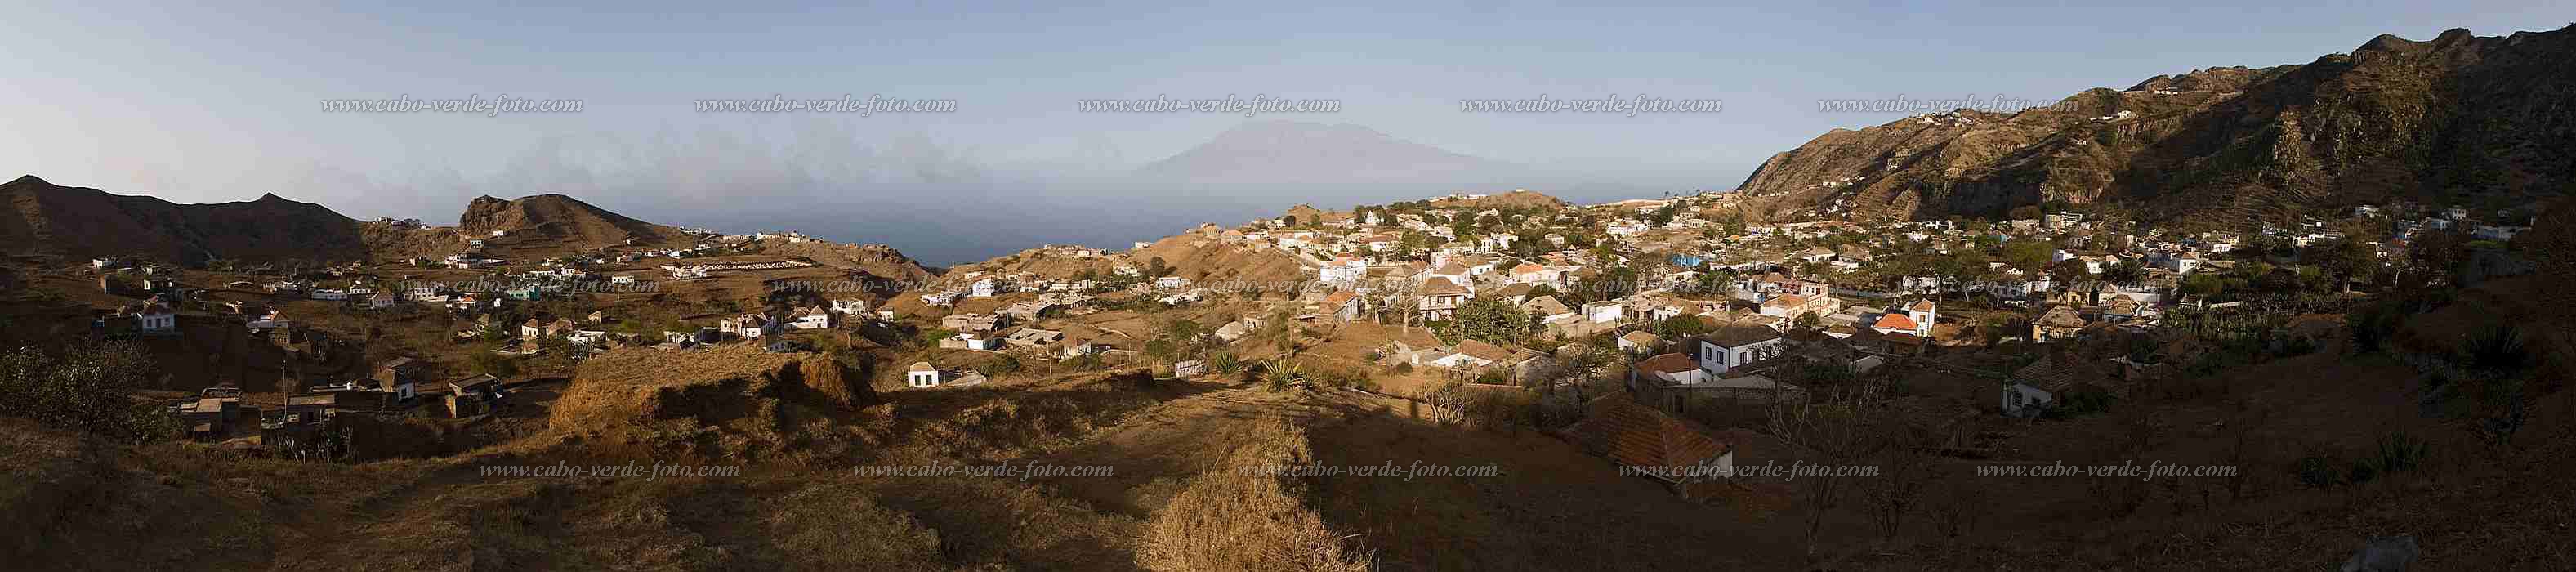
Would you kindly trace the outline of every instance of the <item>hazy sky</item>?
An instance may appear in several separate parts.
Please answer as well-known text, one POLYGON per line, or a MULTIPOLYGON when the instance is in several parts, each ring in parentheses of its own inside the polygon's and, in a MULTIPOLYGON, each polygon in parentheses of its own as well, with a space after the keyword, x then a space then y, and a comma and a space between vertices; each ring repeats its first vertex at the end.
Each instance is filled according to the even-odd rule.
MULTIPOLYGON (((2576 17, 2564 1, 2410 1, 2268 5, 2131 3, 2109 8, 1997 2, 1924 3, 1766 2, 1745 6, 1615 7, 1479 2, 1393 7, 1286 2, 1069 6, 936 2, 769 8, 746 2, 617 2, 587 8, 428 2, 421 7, 64 2, 12 7, 0 46, 0 171, 184 202, 246 200, 267 192, 323 203, 352 216, 418 216, 447 223, 472 195, 569 192, 617 210, 668 214, 785 197, 831 196, 841 205, 954 202, 960 189, 1046 187, 1071 173, 1119 171, 1176 153, 1246 120, 1241 115, 1076 113, 1077 98, 1268 96, 1341 99, 1341 113, 1259 116, 1366 125, 1398 138, 1483 157, 1681 188, 1731 188, 1764 158, 1831 128, 1883 124, 1904 114, 1817 113, 1817 99, 2006 97, 2040 101, 2207 66, 2301 64, 2389 32, 2420 41, 2457 26, 2485 35, 2560 28, 2576 17), (1459 98, 1596 97, 1638 95, 1723 100, 1721 113, 1653 115, 1459 113, 1459 98), (956 99, 954 114, 697 113, 693 99, 770 97, 884 97, 956 99), (580 114, 324 113, 321 99, 496 96, 582 99, 580 114)), ((1063 185, 1058 195, 1118 194, 1063 185)))

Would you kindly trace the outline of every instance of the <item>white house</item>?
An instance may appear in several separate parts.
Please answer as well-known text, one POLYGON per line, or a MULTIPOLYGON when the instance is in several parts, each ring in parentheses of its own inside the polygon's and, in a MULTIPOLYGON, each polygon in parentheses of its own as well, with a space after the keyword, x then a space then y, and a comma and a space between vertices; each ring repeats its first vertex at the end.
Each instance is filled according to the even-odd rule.
POLYGON ((1881 334, 1894 333, 1903 333, 1926 338, 1930 337, 1937 318, 1936 305, 1930 300, 1924 299, 1907 306, 1900 312, 1892 311, 1884 315, 1874 324, 1873 329, 1879 330, 1881 334))
MULTIPOLYGON (((1619 350, 1635 353, 1651 351, 1658 348, 1662 345, 1662 339, 1651 332, 1640 330, 1616 338, 1616 344, 1619 350)), ((1684 363, 1689 363, 1686 357, 1684 363)), ((1696 368, 1695 363, 1691 367, 1696 368)))
POLYGON ((821 307, 810 307, 798 308, 792 316, 794 320, 787 327, 791 329, 806 330, 812 330, 827 329, 831 327, 832 313, 821 307))
POLYGON ((310 292, 310 297, 315 300, 332 301, 344 301, 348 299, 350 295, 347 291, 335 289, 315 289, 310 292))
POLYGON ((1697 340, 1698 351, 1697 359, 1699 368, 1714 374, 1722 374, 1732 368, 1773 356, 1785 351, 1785 343, 1778 332, 1768 327, 1740 324, 1728 324, 1697 340))
POLYGON ((942 291, 940 292, 927 293, 920 295, 925 304, 935 307, 945 307, 953 305, 961 294, 954 291, 942 291))
POLYGON ((145 304, 133 314, 137 322, 140 332, 147 334, 160 334, 176 332, 175 314, 168 305, 155 302, 145 304))
POLYGON ((943 339, 938 342, 939 347, 949 349, 962 349, 982 351, 991 351, 997 344, 997 339, 985 336, 976 332, 960 332, 949 338, 943 339))
POLYGON ((1318 280, 1326 284, 1337 286, 1347 286, 1355 284, 1365 276, 1367 268, 1366 262, 1357 258, 1344 256, 1322 266, 1318 270, 1318 280))
POLYGON ((942 382, 942 372, 927 362, 915 362, 908 367, 906 378, 908 386, 918 388, 935 387, 942 382))
POLYGON ((732 319, 724 320, 722 325, 725 330, 748 339, 759 338, 779 328, 778 324, 765 315, 759 314, 745 314, 732 319))
POLYGON ((2014 372, 2001 394, 2001 410, 2006 416, 2019 418, 2037 416, 2054 406, 2079 386, 2086 385, 2086 374, 2073 357, 2061 355, 2043 358, 2014 372))
POLYGON ((1662 386, 1683 385, 1693 385, 1705 383, 1712 377, 1707 371, 1702 369, 1688 356, 1678 353, 1666 353, 1638 362, 1631 367, 1631 387, 1646 385, 1662 386))
POLYGON ((1582 312, 1590 322, 1601 323, 1618 321, 1623 317, 1624 305, 1619 302, 1606 300, 1586 303, 1582 305, 1582 312))
POLYGON ((1459 343, 1453 352, 1431 360, 1431 364, 1442 368, 1459 369, 1474 369, 1481 368, 1509 358, 1512 352, 1484 342, 1470 339, 1459 343))
POLYGON ((997 291, 997 285, 993 279, 988 278, 978 280, 972 284, 969 295, 972 297, 991 297, 995 295, 997 291))
POLYGON ((867 310, 867 302, 863 299, 835 299, 830 302, 830 309, 833 313, 853 315, 864 314, 867 310))

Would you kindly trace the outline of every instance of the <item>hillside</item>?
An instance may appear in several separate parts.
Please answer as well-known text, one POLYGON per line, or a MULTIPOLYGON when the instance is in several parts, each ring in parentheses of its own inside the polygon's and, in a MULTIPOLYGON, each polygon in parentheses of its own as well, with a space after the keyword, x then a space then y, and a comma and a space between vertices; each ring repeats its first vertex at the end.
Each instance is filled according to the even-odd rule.
POLYGON ((805 258, 825 266, 861 271, 878 278, 908 283, 928 280, 938 275, 895 248, 879 244, 864 244, 856 245, 814 241, 791 243, 781 240, 775 240, 763 247, 764 254, 805 258))
POLYGON ((116 195, 92 188, 59 186, 30 175, 0 185, 0 196, 9 210, 0 220, 0 248, 13 253, 52 254, 75 258, 132 256, 177 263, 191 263, 214 259, 275 260, 358 260, 369 254, 361 223, 316 204, 291 201, 269 193, 253 201, 210 204, 178 204, 147 196, 116 195))
POLYGON ((1457 196, 1434 198, 1429 205, 1435 208, 1461 208, 1472 209, 1495 208, 1526 208, 1559 209, 1569 206, 1566 201, 1540 192, 1524 190, 1516 190, 1509 192, 1487 194, 1475 197, 1457 196))
POLYGON ((2380 35, 2348 54, 2330 54, 2306 64, 2263 68, 2224 67, 2148 79, 2124 90, 2097 88, 2073 95, 2060 105, 2002 114, 1967 110, 1910 117, 1856 131, 1838 129, 1769 159, 1740 186, 1774 208, 1867 218, 1931 219, 1955 215, 2002 215, 2014 207, 2050 203, 2125 205, 2147 220, 2203 219, 2219 224, 2239 224, 2287 211, 2400 199, 2501 208, 2569 194, 2576 172, 2562 152, 2576 143, 2576 109, 2564 104, 2576 91, 2576 30, 2479 37, 2455 28, 2426 43, 2380 35))
POLYGON ((631 239, 637 246, 676 245, 689 241, 687 234, 676 228, 649 223, 620 215, 563 195, 544 194, 508 200, 487 196, 477 197, 467 207, 459 221, 459 227, 470 235, 487 235, 494 231, 505 231, 514 236, 535 236, 557 242, 560 246, 578 250, 625 244, 631 239))

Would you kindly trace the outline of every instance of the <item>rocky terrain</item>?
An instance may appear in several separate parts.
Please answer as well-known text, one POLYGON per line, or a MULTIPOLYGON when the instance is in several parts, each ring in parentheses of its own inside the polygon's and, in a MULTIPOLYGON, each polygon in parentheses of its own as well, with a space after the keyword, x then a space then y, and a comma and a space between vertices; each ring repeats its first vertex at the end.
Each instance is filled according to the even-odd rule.
POLYGON ((1767 160, 1740 188, 1770 200, 1768 208, 1863 218, 1935 219, 1956 215, 2001 215, 2015 207, 2052 203, 2127 205, 2145 220, 2201 219, 2218 224, 2237 224, 2303 209, 2343 206, 2395 198, 2501 207, 2569 193, 2576 171, 2562 153, 2576 140, 2576 52, 2576 30, 2481 37, 2456 28, 2420 43, 2383 34, 2347 54, 2330 54, 2306 64, 2261 68, 2225 67, 2151 78, 2121 90, 2098 88, 2073 95, 2059 105, 2004 114, 1968 110, 1910 117, 1856 131, 1836 130, 1767 160))

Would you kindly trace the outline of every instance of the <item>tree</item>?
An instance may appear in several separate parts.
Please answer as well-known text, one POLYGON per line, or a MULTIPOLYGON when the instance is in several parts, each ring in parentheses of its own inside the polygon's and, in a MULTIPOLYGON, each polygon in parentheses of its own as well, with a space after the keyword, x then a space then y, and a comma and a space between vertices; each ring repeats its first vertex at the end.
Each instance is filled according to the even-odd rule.
POLYGON ((470 369, 478 373, 491 375, 497 378, 507 378, 515 376, 519 371, 517 360, 488 351, 482 351, 473 353, 468 359, 470 369))
POLYGON ((2136 259, 2124 259, 2108 268, 2101 274, 2103 280, 2117 284, 2133 284, 2142 281, 2146 278, 2146 273, 2142 264, 2136 259))
POLYGON ((2353 281, 2370 281, 2380 265, 2375 247, 2355 238, 2344 238, 2319 245, 2310 251, 2320 269, 2334 277, 2341 290, 2349 292, 2353 281))
POLYGON ((1480 298, 1466 303, 1458 309, 1451 325, 1462 337, 1504 345, 1515 345, 1525 340, 1532 329, 1533 320, 1528 313, 1510 304, 1508 300, 1492 298, 1480 298))
POLYGON ((1632 268, 1623 265, 1606 267, 1593 276, 1579 280, 1573 287, 1574 291, 1563 302, 1574 304, 1622 298, 1632 294, 1636 289, 1638 281, 1638 272, 1632 268))
POLYGON ((996 379, 1016 374, 1022 370, 1024 366, 1019 360, 1009 354, 997 354, 996 359, 988 363, 984 372, 988 376, 996 379))
POLYGON ((1396 313, 1403 332, 1409 334, 1409 328, 1419 314, 1421 299, 1416 293, 1418 288, 1408 281, 1398 281, 1399 283, 1389 294, 1388 302, 1384 306, 1384 310, 1396 313))
POLYGON ((155 386, 160 374, 138 346, 121 342, 71 346, 56 356, 34 346, 22 347, 0 358, 0 411, 34 420, 47 427, 84 432, 119 441, 137 443, 166 438, 177 431, 176 419, 155 403, 134 401, 128 396, 133 390, 155 386))
POLYGON ((1274 346, 1284 351, 1293 350, 1295 329, 1293 317, 1288 307, 1282 304, 1273 308, 1259 323, 1251 337, 1274 346))
POLYGON ((1420 231, 1407 231, 1401 235, 1397 246, 1399 254, 1409 257, 1421 255, 1438 244, 1436 237, 1420 231))
POLYGON ((2074 290, 2082 287, 2093 279, 2093 274, 2083 261, 2070 259, 2057 263, 2049 268, 2049 274, 2060 289, 2069 290, 2074 290))
POLYGON ((2054 245, 2042 240, 2026 238, 2016 238, 2002 245, 2000 252, 2001 261, 2014 268, 2029 274, 2035 274, 2046 271, 2055 250, 2054 245))
MULTIPOLYGON (((1886 450, 1888 433, 1879 424, 1895 418, 1884 413, 1889 403, 1883 378, 1872 377, 1856 384, 1839 403, 1826 403, 1810 400, 1775 399, 1766 424, 1767 431, 1776 437, 1801 447, 1821 457, 1816 464, 1827 466, 1848 465, 1886 450)), ((1832 478, 1796 479, 1801 488, 1802 504, 1809 507, 1805 525, 1805 551, 1810 564, 1815 563, 1818 536, 1823 523, 1841 504, 1852 479, 1832 478)))
POLYGON ((1169 339, 1158 338, 1147 341, 1144 346, 1144 353, 1148 356, 1160 361, 1168 362, 1173 361, 1179 356, 1181 351, 1177 345, 1169 339))
POLYGON ((1697 316, 1691 315, 1676 315, 1656 323, 1653 329, 1656 334, 1668 340, 1674 340, 1706 333, 1708 329, 1707 325, 1697 316))

